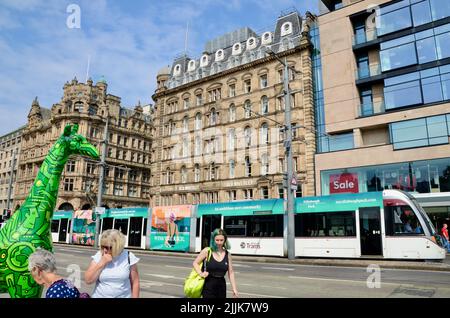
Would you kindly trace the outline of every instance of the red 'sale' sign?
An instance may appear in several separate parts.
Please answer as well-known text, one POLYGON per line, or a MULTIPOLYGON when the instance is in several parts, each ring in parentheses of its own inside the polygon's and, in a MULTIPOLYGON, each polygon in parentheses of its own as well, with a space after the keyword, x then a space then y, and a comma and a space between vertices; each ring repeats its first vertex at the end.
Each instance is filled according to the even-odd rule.
POLYGON ((330 194, 339 193, 357 193, 359 192, 358 183, 358 175, 355 173, 344 173, 342 174, 330 175, 330 194))

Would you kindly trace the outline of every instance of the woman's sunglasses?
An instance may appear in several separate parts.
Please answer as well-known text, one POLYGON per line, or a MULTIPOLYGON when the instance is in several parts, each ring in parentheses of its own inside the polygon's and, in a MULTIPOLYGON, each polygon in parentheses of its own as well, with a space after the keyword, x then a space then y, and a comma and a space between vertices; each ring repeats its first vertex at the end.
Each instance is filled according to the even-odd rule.
POLYGON ((103 246, 102 244, 101 249, 111 250, 113 248, 110 246, 103 246))

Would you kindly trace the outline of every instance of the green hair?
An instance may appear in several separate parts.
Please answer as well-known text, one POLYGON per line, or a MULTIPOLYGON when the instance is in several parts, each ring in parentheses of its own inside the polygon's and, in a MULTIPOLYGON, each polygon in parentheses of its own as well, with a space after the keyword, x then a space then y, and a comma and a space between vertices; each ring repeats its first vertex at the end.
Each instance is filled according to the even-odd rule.
POLYGON ((224 249, 229 250, 230 248, 231 247, 229 242, 228 241, 227 235, 225 231, 223 229, 217 228, 211 233, 210 246, 213 251, 217 251, 218 249, 218 248, 215 242, 215 237, 219 235, 223 235, 224 237, 224 246, 223 244, 224 249))

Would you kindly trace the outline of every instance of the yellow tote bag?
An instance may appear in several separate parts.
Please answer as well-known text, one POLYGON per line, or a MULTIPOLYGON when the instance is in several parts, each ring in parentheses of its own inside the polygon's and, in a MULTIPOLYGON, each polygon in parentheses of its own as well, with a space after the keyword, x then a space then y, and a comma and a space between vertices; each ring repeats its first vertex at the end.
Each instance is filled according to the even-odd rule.
MULTIPOLYGON (((187 298, 199 298, 201 297, 205 279, 198 274, 195 269, 192 269, 191 273, 189 275, 185 280, 184 287, 184 292, 187 298)), ((209 262, 211 255, 211 248, 209 248, 208 253, 207 262, 209 262)), ((205 271, 206 269, 206 262, 205 264, 205 271)))

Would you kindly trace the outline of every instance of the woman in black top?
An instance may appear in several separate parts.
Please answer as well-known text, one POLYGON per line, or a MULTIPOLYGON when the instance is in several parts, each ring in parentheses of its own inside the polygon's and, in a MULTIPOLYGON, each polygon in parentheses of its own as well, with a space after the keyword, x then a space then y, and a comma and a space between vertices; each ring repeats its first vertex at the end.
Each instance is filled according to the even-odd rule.
POLYGON ((238 292, 236 286, 231 255, 227 250, 230 248, 225 231, 221 229, 217 229, 212 232, 211 238, 210 247, 204 248, 196 258, 192 264, 199 275, 205 278, 205 282, 202 293, 202 298, 226 298, 226 288, 225 275, 228 271, 229 280, 232 287, 234 297, 238 297, 238 292), (200 266, 208 257, 208 252, 211 248, 211 256, 208 263, 206 261, 206 269, 200 266))

